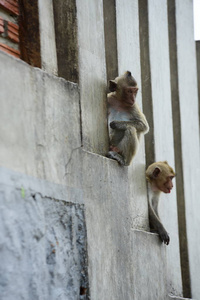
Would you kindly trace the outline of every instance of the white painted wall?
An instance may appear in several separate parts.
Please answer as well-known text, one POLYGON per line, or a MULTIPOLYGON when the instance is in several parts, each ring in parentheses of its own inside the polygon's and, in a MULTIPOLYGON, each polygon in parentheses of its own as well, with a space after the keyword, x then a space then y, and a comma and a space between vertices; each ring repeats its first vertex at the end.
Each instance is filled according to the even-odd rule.
MULTIPOLYGON (((142 111, 141 79, 140 58, 139 29, 138 0, 131 1, 128 3, 125 1, 116 1, 116 12, 117 34, 118 63, 119 75, 123 74, 127 70, 131 71, 137 82, 139 89, 137 97, 137 101, 142 111), (127 23, 129 29, 127 31, 127 23)), ((146 188, 145 167, 144 136, 141 136, 140 146, 136 155, 131 165, 128 169, 128 173, 130 185, 130 202, 132 209, 132 227, 140 229, 148 230, 148 212, 146 188)), ((146 102, 146 99, 142 100, 146 102)))
POLYGON ((198 299, 200 294, 200 288, 199 284, 200 280, 200 237, 198 233, 198 230, 200 222, 199 212, 200 208, 199 199, 197 190, 198 190, 200 179, 200 165, 199 130, 198 102, 197 81, 196 57, 193 27, 193 12, 192 1, 186 0, 184 1, 176 0, 176 16, 177 38, 178 64, 178 76, 181 118, 182 156, 183 154, 183 171, 186 213, 186 219, 188 243, 190 272, 192 293, 193 299, 198 299))
MULTIPOLYGON (((175 164, 174 159, 173 126, 172 119, 171 96, 170 77, 169 49, 168 32, 167 7, 167 1, 159 2, 155 0, 148 0, 149 22, 149 40, 152 90, 154 126, 155 148, 155 161, 162 161, 167 160, 169 164, 174 168, 175 164)), ((171 194, 169 195, 162 193, 159 205, 159 212, 164 225, 170 237, 170 243, 167 249, 168 281, 168 290, 176 295, 182 295, 182 288, 180 262, 179 247, 178 225, 177 216, 176 189, 175 184, 171 194)))

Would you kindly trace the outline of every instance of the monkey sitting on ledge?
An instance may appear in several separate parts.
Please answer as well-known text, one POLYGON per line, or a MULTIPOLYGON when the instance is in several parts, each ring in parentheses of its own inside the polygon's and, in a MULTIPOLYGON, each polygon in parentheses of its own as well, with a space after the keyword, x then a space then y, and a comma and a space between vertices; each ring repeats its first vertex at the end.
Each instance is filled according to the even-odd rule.
POLYGON ((151 196, 149 194, 149 218, 150 228, 152 232, 157 232, 159 235, 162 241, 167 245, 169 244, 170 240, 169 236, 167 232, 159 219, 158 210, 159 197, 161 192, 168 193, 170 193, 173 187, 172 179, 176 176, 175 175, 174 170, 169 165, 166 160, 162 162, 156 162, 152 164, 147 168, 146 173, 146 177, 148 181, 150 186, 149 189, 151 196))
POLYGON ((126 166, 130 165, 132 159, 136 153, 138 147, 140 135, 149 132, 149 126, 146 119, 144 114, 140 110, 136 102, 136 96, 138 91, 137 82, 132 76, 130 71, 126 71, 125 74, 114 79, 109 81, 109 88, 110 92, 107 96, 109 107, 108 109, 109 113, 108 118, 109 128, 110 146, 109 150, 107 157, 112 159, 117 160, 120 165, 126 166))

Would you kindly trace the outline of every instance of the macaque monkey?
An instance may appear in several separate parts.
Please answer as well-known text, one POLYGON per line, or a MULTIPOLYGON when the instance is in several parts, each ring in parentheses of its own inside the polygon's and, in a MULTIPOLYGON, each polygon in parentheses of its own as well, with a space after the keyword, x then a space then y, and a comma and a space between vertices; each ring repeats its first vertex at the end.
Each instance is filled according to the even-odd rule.
POLYGON ((109 81, 109 88, 110 92, 107 96, 109 108, 108 109, 109 113, 108 118, 109 127, 110 145, 109 151, 107 157, 116 160, 119 164, 123 166, 127 166, 131 164, 132 159, 136 153, 138 146, 141 133, 145 134, 149 131, 149 127, 146 119, 144 115, 139 108, 136 102, 136 96, 138 91, 137 82, 132 76, 130 71, 126 71, 125 74, 114 79, 109 81))
POLYGON ((149 183, 149 216, 150 228, 152 232, 157 232, 159 235, 162 241, 167 245, 169 244, 170 240, 169 236, 167 232, 161 222, 158 213, 158 207, 159 197, 161 192, 168 193, 170 193, 173 187, 172 179, 176 176, 175 175, 174 170, 170 167, 166 160, 162 162, 156 162, 152 164, 147 168, 146 173, 146 177, 149 183))

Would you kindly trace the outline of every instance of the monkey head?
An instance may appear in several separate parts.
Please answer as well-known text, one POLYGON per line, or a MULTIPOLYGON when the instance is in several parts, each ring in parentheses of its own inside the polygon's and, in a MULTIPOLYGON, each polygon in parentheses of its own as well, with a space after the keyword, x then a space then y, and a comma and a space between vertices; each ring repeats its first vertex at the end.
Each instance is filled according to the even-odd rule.
POLYGON ((147 168, 146 173, 146 177, 149 182, 151 185, 153 191, 161 191, 165 193, 170 193, 173 187, 172 179, 175 177, 175 173, 172 167, 170 167, 166 160, 162 162, 157 162, 152 164, 147 168))
POLYGON ((137 82, 136 81, 129 70, 124 73, 124 75, 117 77, 113 80, 110 80, 109 83, 109 89, 110 91, 115 93, 117 100, 124 104, 122 106, 131 107, 135 104, 137 92, 138 92, 137 82))

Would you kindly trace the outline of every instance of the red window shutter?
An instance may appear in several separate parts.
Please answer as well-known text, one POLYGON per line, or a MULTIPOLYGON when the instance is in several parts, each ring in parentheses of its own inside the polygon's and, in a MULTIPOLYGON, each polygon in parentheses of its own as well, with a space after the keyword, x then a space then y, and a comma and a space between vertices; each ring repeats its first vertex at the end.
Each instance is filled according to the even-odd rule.
POLYGON ((0 7, 1 7, 6 10, 10 13, 11 13, 17 16, 19 15, 19 9, 18 0, 0 0, 0 7))
POLYGON ((41 67, 40 44, 39 19, 38 5, 38 1, 28 0, 0 0, 0 7, 3 11, 5 16, 4 18, 0 17, 0 38, 1 36, 0 50, 12 55, 25 61, 31 65, 37 67, 41 67), (15 20, 18 20, 16 25, 15 20), (16 18, 12 18, 12 16, 16 18))
MULTIPOLYGON (((16 24, 1 17, 0 18, 0 36, 3 37, 3 41, 0 45, 0 50, 5 52, 18 58, 20 57, 19 44, 19 28, 18 24, 16 24), (18 47, 14 46, 18 44, 18 47)), ((3 11, 4 9, 4 13, 9 15, 18 16, 19 14, 19 7, 18 0, 0 0, 0 6, 3 11)))
POLYGON ((20 53, 19 50, 14 49, 4 44, 0 43, 0 50, 4 51, 5 52, 18 58, 20 57, 20 53))

